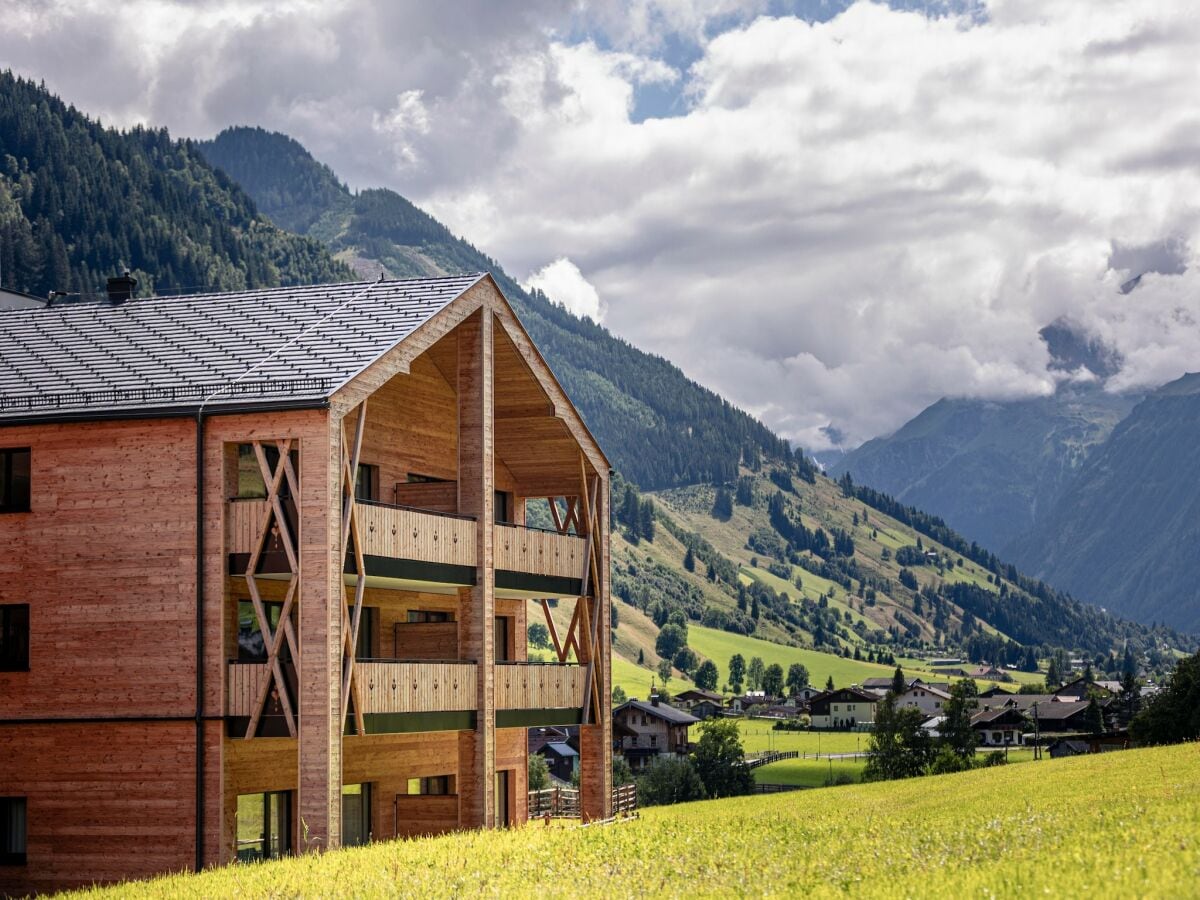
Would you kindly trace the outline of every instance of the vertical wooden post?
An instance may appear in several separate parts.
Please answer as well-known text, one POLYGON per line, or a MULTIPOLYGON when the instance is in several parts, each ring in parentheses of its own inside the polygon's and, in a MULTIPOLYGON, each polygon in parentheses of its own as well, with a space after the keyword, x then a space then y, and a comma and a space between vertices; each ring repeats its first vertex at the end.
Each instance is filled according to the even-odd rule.
POLYGON ((301 446, 300 511, 301 578, 299 680, 300 731, 299 738, 297 822, 300 839, 299 851, 332 849, 341 845, 341 758, 343 725, 342 704, 344 587, 341 533, 342 505, 342 424, 331 415, 321 436, 304 439, 301 446))
MULTIPOLYGON (((580 728, 581 767, 580 788, 581 815, 584 821, 606 819, 612 815, 611 677, 610 664, 611 659, 609 572, 609 482, 602 474, 597 480, 595 514, 591 522, 588 537, 597 558, 596 576, 590 592, 590 603, 594 604, 597 626, 595 644, 589 647, 595 682, 600 698, 598 714, 580 728)), ((583 698, 585 703, 592 703, 591 696, 583 698)))
POLYGON ((458 484, 460 513, 476 516, 476 586, 459 591, 459 656, 476 661, 477 691, 476 731, 460 735, 458 788, 460 799, 460 824, 464 827, 489 827, 494 824, 495 802, 494 616, 495 612, 493 570, 494 473, 493 390, 493 316, 486 306, 458 327, 458 484))

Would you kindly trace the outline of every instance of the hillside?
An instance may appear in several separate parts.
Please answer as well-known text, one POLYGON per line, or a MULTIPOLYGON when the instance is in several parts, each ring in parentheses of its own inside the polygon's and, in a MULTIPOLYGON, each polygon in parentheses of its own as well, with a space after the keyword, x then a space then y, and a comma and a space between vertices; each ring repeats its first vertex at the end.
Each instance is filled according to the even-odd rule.
POLYGON ((678 368, 664 359, 641 351, 590 320, 574 316, 542 294, 526 292, 502 267, 395 192, 381 189, 351 193, 328 167, 319 164, 293 139, 254 128, 234 128, 195 146, 208 160, 235 179, 274 221, 320 239, 341 259, 371 278, 382 270, 394 278, 490 270, 512 303, 542 352, 616 466, 627 477, 646 489, 732 478, 745 447, 774 458, 791 458, 790 447, 770 430, 711 391, 686 378, 678 368))
MULTIPOLYGON (((949 529, 941 520, 906 507, 871 490, 817 475, 810 482, 771 464, 755 472, 743 467, 739 481, 728 489, 697 485, 653 493, 657 524, 649 540, 641 517, 630 512, 646 503, 631 487, 618 485, 614 497, 616 529, 612 543, 613 589, 618 618, 613 650, 629 663, 642 657, 646 676, 660 663, 655 644, 661 625, 686 621, 688 648, 718 665, 719 687, 728 684, 729 658, 736 652, 787 668, 797 662, 807 666, 812 684, 822 685, 830 675, 839 685, 890 674, 897 662, 911 675, 936 678, 923 659, 951 656, 1014 666, 1011 676, 1017 682, 1039 680, 1038 668, 1056 651, 1084 655, 1098 670, 1120 674, 1124 646, 1156 670, 1169 665, 1171 647, 1189 647, 1194 639, 1121 620, 1034 581, 949 529), (691 548, 693 569, 685 560, 691 548)), ((628 668, 616 680, 628 684, 628 668)))
POLYGON ((1167 623, 1181 629, 1200 632, 1200 571, 1195 550, 1200 540, 1200 488, 1192 475, 1200 470, 1200 375, 1192 373, 1150 394, 1116 427, 1107 442, 1090 456, 1069 488, 1028 534, 1013 542, 1009 553, 1023 568, 1125 616, 1167 623))
MULTIPOLYGON (((1200 795, 1193 789, 1200 778, 1200 757, 1194 744, 980 769, 964 773, 785 794, 709 801, 643 810, 639 819, 606 827, 529 827, 390 843, 81 892, 75 895, 106 898, 300 896, 592 896, 613 894, 614 884, 651 886, 658 896, 731 896, 754 895, 893 897, 1025 896, 1062 894, 1065 886, 1082 895, 1125 897, 1191 895, 1200 863, 1200 795)), ((617 894, 641 893, 618 886, 617 894)))
POLYGON ((217 172, 187 143, 172 140, 165 130, 137 128, 124 133, 104 127, 30 82, 0 71, 0 286, 45 297, 50 290, 84 295, 104 290, 106 277, 131 268, 143 294, 207 288, 216 290, 346 280, 353 274, 314 240, 285 232, 257 214, 253 201, 224 175, 217 172))
POLYGON ((900 501, 934 513, 971 540, 998 552, 1029 530, 1040 515, 1053 505, 1093 448, 1101 444, 1136 402, 1134 398, 1108 394, 1097 384, 1061 386, 1054 396, 999 402, 963 399, 942 399, 925 410, 890 436, 869 441, 837 461, 830 470, 835 478, 849 471, 855 480, 890 494, 900 501))

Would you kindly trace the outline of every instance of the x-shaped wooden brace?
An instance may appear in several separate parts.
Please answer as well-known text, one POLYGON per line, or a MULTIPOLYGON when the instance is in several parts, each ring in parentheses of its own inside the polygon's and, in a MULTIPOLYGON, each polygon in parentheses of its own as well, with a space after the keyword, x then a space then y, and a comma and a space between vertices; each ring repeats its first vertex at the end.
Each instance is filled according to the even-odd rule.
POLYGON ((343 424, 342 457, 342 542, 339 566, 343 565, 350 543, 353 547, 356 577, 352 611, 346 602, 342 602, 343 618, 343 671, 341 721, 345 720, 352 691, 354 700, 355 727, 357 735, 365 734, 365 728, 361 690, 355 669, 355 655, 360 631, 363 599, 366 585, 365 564, 357 512, 356 483, 368 403, 364 400, 360 405, 351 448, 348 449, 343 424))
POLYGON ((577 660, 587 656, 583 721, 586 725, 595 717, 600 717, 602 710, 600 692, 602 673, 598 668, 606 663, 597 659, 601 589, 598 559, 600 558, 601 531, 596 526, 600 477, 587 478, 584 458, 580 455, 581 494, 580 498, 567 498, 567 513, 565 518, 558 513, 555 500, 551 497, 551 508, 556 528, 564 534, 573 522, 585 539, 582 587, 564 640, 559 637, 547 600, 540 600, 555 651, 562 664, 573 650, 577 660))
POLYGON ((267 676, 263 681, 245 735, 246 740, 253 738, 265 709, 272 685, 276 686, 289 733, 294 738, 297 733, 297 726, 279 653, 286 639, 293 660, 299 660, 298 644, 291 617, 299 585, 299 567, 297 554, 280 493, 285 477, 292 497, 299 498, 299 481, 290 458, 293 439, 275 441, 279 459, 273 471, 267 459, 263 442, 255 441, 252 445, 267 492, 267 504, 247 566, 245 575, 248 589, 267 651, 267 676), (256 572, 274 524, 288 561, 291 573, 280 616, 280 627, 273 632, 256 580, 256 572))

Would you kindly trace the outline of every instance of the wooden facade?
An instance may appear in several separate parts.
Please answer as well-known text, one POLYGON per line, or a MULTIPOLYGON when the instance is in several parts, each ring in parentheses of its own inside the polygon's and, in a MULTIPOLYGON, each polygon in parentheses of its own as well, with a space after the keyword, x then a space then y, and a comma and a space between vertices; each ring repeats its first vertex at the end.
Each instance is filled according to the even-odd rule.
POLYGON ((28 827, 26 864, 0 867, 0 894, 30 892, 225 863, 266 850, 275 825, 260 825, 256 810, 280 808, 277 839, 286 852, 333 848, 344 842, 518 823, 526 817, 527 728, 544 724, 580 725, 582 811, 587 819, 607 818, 611 805, 607 462, 490 277, 483 279, 311 408, 0 424, 0 447, 31 448, 31 510, 0 516, 0 602, 30 604, 29 671, 0 674, 0 796, 26 797, 28 827), (559 652, 554 665, 525 663, 527 616, 546 620, 559 652), (559 529, 547 532, 524 528, 525 502, 553 498, 559 529), (546 598, 574 607, 569 631, 554 628, 546 598))

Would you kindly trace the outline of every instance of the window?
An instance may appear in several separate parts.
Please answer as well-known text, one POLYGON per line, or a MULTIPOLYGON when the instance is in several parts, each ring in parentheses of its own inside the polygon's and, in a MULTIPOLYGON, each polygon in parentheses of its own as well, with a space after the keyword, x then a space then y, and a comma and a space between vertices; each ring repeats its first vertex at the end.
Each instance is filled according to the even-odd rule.
MULTIPOLYGON (((253 445, 249 444, 239 444, 237 464, 237 499, 260 499, 267 497, 267 490, 253 445)), ((265 457, 271 472, 275 471, 279 462, 279 452, 276 446, 270 445, 263 448, 265 457)), ((285 474, 280 483, 280 497, 290 497, 290 486, 285 474)), ((293 450, 289 454, 294 472, 299 477, 299 454, 297 450, 293 450)))
POLYGON ((454 612, 446 611, 418 610, 409 610, 407 622, 415 624, 422 623, 440 623, 455 622, 454 612))
POLYGON ((278 858, 290 854, 292 848, 291 803, 292 791, 279 791, 262 793, 239 795, 237 811, 237 857, 239 861, 249 861, 278 858))
POLYGON ((453 774, 409 779, 407 792, 411 795, 450 795, 454 793, 455 787, 453 774))
MULTIPOLYGON (((356 659, 370 659, 375 657, 374 649, 376 645, 376 636, 378 629, 379 608, 363 606, 361 613, 358 641, 356 648, 356 659)), ((353 617, 352 608, 350 612, 351 620, 353 617)))
MULTIPOLYGON (((264 662, 268 658, 266 640, 260 629, 258 617, 250 600, 238 600, 238 634, 237 638, 239 662, 264 662)), ((265 602, 264 607, 272 632, 278 632, 283 604, 275 602, 265 602)), ((281 658, 287 660, 287 642, 281 646, 281 658)))
POLYGON ((26 865, 26 797, 0 797, 0 865, 26 865))
POLYGON ((657 735, 652 734, 650 737, 650 744, 651 748, 657 748, 657 735))
POLYGON ((371 784, 366 784, 344 785, 342 793, 342 846, 360 846, 369 842, 371 837, 371 784))
POLYGON ((29 604, 6 604, 0 606, 0 671, 29 671, 29 604))
POLYGON ((355 498, 358 500, 379 501, 379 466, 359 463, 355 486, 355 498))
POLYGON ((0 450, 0 512, 28 512, 30 508, 31 493, 30 484, 31 452, 28 448, 0 450))

